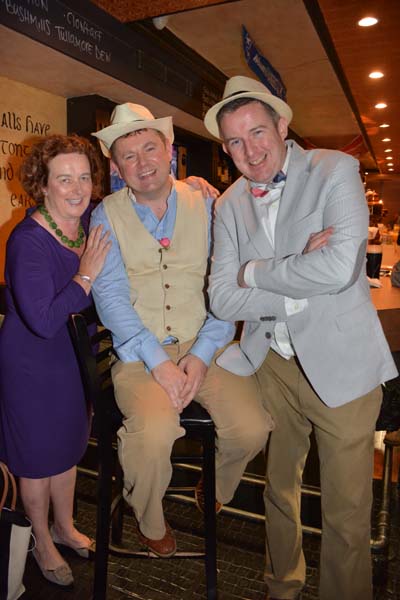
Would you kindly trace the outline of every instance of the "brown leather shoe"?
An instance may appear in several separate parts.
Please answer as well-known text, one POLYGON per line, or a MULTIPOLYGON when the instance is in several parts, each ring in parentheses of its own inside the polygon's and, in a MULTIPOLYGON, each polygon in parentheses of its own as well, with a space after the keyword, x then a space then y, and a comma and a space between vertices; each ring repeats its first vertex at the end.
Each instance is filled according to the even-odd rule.
POLYGON ((163 558, 167 558, 173 556, 176 552, 177 548, 176 541, 174 534, 171 528, 167 522, 165 522, 166 526, 166 532, 163 538, 156 540, 150 539, 143 535, 138 527, 139 538, 142 544, 145 545, 148 550, 159 557, 163 558))
MULTIPOLYGON (((203 477, 201 477, 195 489, 195 501, 196 505, 200 512, 204 513, 205 502, 204 487, 203 477)), ((216 500, 215 505, 215 511, 217 515, 223 509, 223 504, 216 500)))

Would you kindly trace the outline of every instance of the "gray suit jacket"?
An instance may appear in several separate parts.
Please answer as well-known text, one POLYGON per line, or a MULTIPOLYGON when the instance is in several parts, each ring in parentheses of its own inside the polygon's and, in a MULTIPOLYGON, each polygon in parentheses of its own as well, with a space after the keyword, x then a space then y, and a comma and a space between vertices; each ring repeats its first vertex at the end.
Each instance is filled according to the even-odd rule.
POLYGON ((397 372, 370 295, 365 269, 368 210, 356 160, 341 152, 326 150, 303 151, 295 142, 289 141, 292 148, 286 182, 280 202, 275 231, 275 250, 269 243, 257 214, 256 201, 248 191, 248 181, 242 177, 231 186, 217 202, 214 233, 215 239, 209 291, 212 311, 221 319, 245 322, 240 342, 229 347, 217 360, 220 366, 239 375, 249 375, 259 368, 268 353, 275 322, 285 321, 298 358, 312 386, 323 402, 332 407, 341 405, 369 392, 379 384, 396 376, 397 372), (303 250, 311 233, 318 232, 330 226, 335 228, 326 248, 302 255, 303 250), (238 287, 237 276, 240 266, 250 260, 257 260, 254 273, 257 287, 246 289, 238 287), (308 308, 288 317, 285 308, 285 296, 295 299, 308 298, 308 308))

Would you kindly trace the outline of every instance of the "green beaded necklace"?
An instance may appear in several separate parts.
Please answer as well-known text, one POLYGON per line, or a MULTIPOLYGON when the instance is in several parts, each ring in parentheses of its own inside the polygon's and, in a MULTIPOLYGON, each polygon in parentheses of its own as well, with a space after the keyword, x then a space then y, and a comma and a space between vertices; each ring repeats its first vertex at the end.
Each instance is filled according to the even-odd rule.
POLYGON ((79 248, 84 242, 85 235, 81 222, 79 225, 78 232, 78 236, 76 240, 71 240, 65 235, 52 218, 45 206, 42 204, 38 206, 38 210, 43 216, 48 223, 51 229, 53 229, 58 237, 60 237, 62 243, 66 245, 70 248, 79 248))

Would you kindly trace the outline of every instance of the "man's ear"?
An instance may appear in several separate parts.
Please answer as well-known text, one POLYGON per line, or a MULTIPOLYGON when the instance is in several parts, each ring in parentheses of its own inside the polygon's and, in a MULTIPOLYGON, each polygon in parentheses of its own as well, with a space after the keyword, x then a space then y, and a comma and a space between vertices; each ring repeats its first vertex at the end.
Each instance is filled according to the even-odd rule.
POLYGON ((121 174, 118 166, 116 162, 111 158, 110 159, 110 170, 112 171, 116 171, 118 175, 122 180, 123 178, 121 174))
POLYGON ((282 140, 285 140, 287 136, 288 132, 288 122, 284 117, 280 117, 277 128, 279 134, 282 140))
POLYGON ((171 162, 173 154, 172 149, 172 145, 170 141, 166 139, 165 141, 165 145, 167 152, 169 156, 169 159, 171 162))
POLYGON ((225 145, 225 143, 222 143, 222 147, 224 152, 229 156, 230 156, 230 154, 228 150, 225 145))

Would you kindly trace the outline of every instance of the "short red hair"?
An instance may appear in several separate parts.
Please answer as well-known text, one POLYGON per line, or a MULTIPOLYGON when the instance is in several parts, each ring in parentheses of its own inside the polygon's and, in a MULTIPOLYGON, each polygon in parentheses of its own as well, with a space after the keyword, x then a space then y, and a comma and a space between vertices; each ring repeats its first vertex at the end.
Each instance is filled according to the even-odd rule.
POLYGON ((55 134, 45 138, 33 146, 30 153, 21 165, 19 177, 22 185, 27 193, 35 202, 39 204, 43 202, 43 188, 47 186, 49 170, 48 167, 49 162, 59 154, 65 154, 74 153, 83 154, 88 158, 93 185, 93 196, 97 197, 101 194, 102 168, 100 160, 97 152, 90 142, 84 138, 74 135, 67 136, 55 134))

